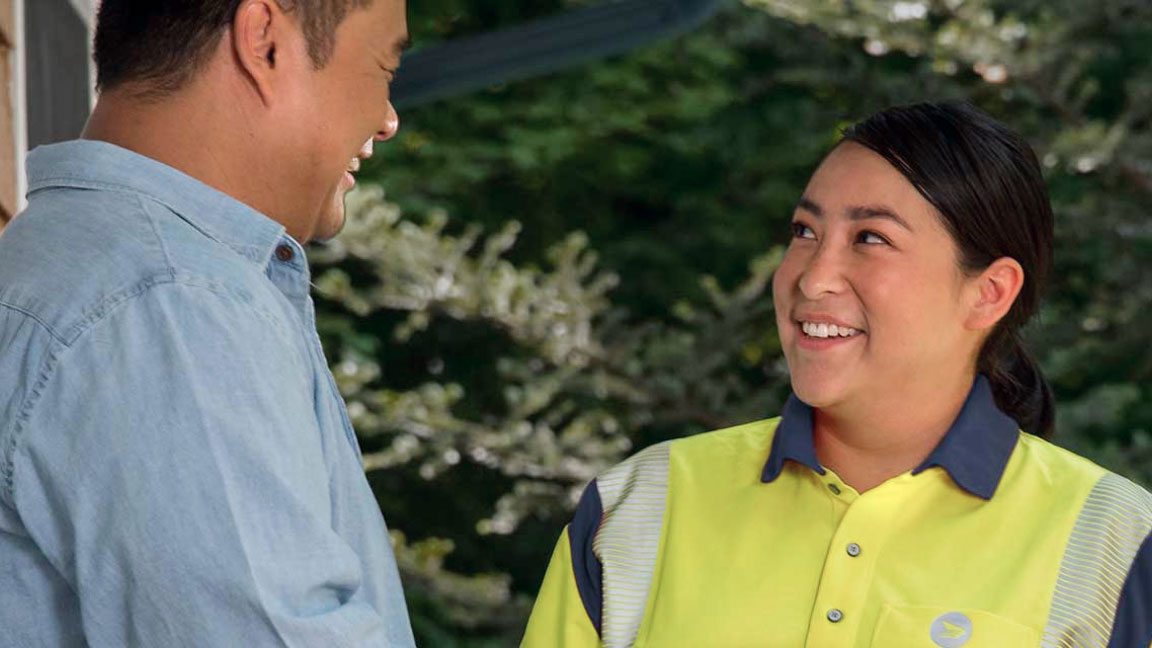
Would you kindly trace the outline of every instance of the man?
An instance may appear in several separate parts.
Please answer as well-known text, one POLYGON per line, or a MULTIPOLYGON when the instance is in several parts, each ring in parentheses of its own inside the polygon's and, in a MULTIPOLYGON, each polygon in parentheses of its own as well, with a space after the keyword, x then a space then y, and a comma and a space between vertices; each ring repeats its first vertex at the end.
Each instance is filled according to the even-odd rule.
POLYGON ((389 140, 399 128, 388 94, 407 36, 405 0, 102 0, 94 50, 101 95, 82 140, 37 149, 28 157, 29 205, 0 239, 0 646, 412 646, 413 638, 385 525, 361 467, 359 448, 317 339, 303 242, 334 236, 344 223, 343 197, 374 141, 389 140))

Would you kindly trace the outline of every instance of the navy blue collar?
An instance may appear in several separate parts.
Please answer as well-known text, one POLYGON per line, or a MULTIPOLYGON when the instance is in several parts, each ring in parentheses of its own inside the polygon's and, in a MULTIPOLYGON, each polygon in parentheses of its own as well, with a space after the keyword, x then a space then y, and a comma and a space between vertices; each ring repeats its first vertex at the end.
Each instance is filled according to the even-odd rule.
MULTIPOLYGON (((929 456, 912 474, 916 475, 932 467, 941 467, 947 471, 955 483, 968 492, 989 501, 995 492, 1018 439, 1018 424, 996 406, 987 377, 978 373, 963 406, 948 432, 929 456)), ((787 459, 803 465, 822 475, 826 472, 817 460, 813 439, 813 409, 792 394, 785 405, 773 441, 771 451, 762 473, 761 482, 772 482, 780 475, 787 459)))

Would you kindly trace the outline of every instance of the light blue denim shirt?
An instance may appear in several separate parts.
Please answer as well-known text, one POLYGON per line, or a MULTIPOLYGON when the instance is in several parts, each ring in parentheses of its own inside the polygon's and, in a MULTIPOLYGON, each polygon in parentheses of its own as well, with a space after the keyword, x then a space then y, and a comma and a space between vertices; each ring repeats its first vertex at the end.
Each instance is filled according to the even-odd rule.
POLYGON ((393 553, 379 508, 362 470, 358 445, 316 335, 308 269, 303 250, 278 223, 168 166, 105 142, 77 141, 37 149, 28 157, 29 206, 0 237, 0 646, 297 647, 410 646, 414 643, 393 553))

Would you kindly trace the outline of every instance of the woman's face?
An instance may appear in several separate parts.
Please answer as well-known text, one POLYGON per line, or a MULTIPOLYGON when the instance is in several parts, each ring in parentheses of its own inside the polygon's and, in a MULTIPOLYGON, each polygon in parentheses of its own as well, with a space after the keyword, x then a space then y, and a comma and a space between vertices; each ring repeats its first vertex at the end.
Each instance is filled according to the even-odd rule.
POLYGON ((933 206, 885 159, 861 145, 845 141, 828 156, 813 175, 793 216, 793 239, 773 279, 774 303, 782 347, 790 370, 793 390, 805 403, 820 408, 891 393, 918 393, 916 385, 952 384, 958 370, 967 371, 979 347, 978 333, 963 326, 968 312, 962 296, 968 283, 958 264, 958 250, 933 206), (813 337, 803 333, 803 322, 838 323, 859 331, 849 337, 813 337))

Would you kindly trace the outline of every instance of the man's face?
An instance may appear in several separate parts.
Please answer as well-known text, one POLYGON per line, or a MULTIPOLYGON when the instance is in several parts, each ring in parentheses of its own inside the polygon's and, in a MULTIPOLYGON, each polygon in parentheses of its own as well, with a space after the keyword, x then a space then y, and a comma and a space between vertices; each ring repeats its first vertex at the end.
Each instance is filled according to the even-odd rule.
POLYGON ((351 11, 337 28, 334 48, 326 65, 320 70, 305 69, 300 83, 280 114, 285 137, 294 140, 282 143, 289 149, 287 157, 276 162, 295 166, 288 174, 295 179, 293 186, 283 188, 288 193, 297 195, 302 202, 291 207, 305 226, 302 241, 333 238, 343 228, 345 216, 344 195, 355 183, 352 173, 359 168, 360 159, 371 156, 373 142, 391 139, 399 128, 398 116, 390 101, 389 87, 399 66, 401 53, 408 40, 405 0, 375 0, 369 8, 351 11))

